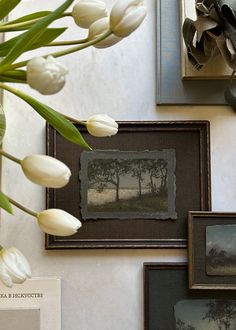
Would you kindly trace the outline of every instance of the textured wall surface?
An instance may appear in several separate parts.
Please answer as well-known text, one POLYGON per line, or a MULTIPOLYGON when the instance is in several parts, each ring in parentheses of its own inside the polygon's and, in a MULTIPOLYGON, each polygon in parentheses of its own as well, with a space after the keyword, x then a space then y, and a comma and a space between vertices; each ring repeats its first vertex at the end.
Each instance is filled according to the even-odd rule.
MULTIPOLYGON (((156 107, 155 102, 156 79, 155 74, 155 0, 146 0, 148 8, 148 16, 142 27, 128 38, 110 49, 98 50, 92 48, 77 54, 73 54, 62 60, 68 67, 70 72, 66 86, 59 94, 44 98, 24 87, 27 92, 65 113, 84 119, 94 113, 108 113, 117 120, 209 120, 211 124, 212 190, 213 210, 235 211, 236 184, 236 116, 229 107, 181 106, 168 106, 156 107)), ((78 251, 44 251, 44 236, 39 229, 34 219, 15 209, 15 218, 2 211, 0 236, 2 243, 7 246, 15 245, 26 255, 31 264, 34 276, 55 275, 62 277, 62 330, 143 330, 143 297, 142 266, 143 262, 185 260, 187 251, 181 250, 112 250, 78 251)), ((32 153, 45 153, 45 122, 22 101, 11 95, 4 93, 4 107, 7 117, 7 133, 4 143, 5 149, 19 157, 32 153)), ((45 190, 27 181, 16 165, 4 159, 3 164, 3 190, 17 200, 35 210, 44 210, 45 190)), ((23 0, 18 10, 15 11, 15 16, 31 11, 44 8, 53 8, 62 1, 58 0, 48 1, 23 0)), ((66 37, 77 38, 78 29, 74 26, 66 37)), ((109 6, 114 2, 107 0, 109 6)))

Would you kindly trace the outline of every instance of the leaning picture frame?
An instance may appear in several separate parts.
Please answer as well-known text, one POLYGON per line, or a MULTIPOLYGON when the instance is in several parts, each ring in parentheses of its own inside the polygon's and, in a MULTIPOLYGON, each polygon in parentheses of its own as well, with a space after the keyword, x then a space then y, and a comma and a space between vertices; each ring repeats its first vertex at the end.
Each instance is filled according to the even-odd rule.
MULTIPOLYGON (((182 51, 181 46, 183 37, 182 36, 182 30, 180 14, 181 10, 181 3, 185 0, 156 0, 156 14, 157 20, 156 35, 157 41, 156 45, 157 77, 156 91, 157 95, 156 100, 156 104, 187 104, 200 105, 205 104, 212 105, 216 104, 221 105, 227 104, 224 98, 225 83, 226 84, 225 80, 220 79, 208 80, 206 78, 202 79, 194 79, 190 80, 182 79, 182 63, 181 58, 182 51)), ((218 65, 214 68, 218 71, 218 65)), ((187 0, 190 2, 195 0, 187 0)))
POLYGON ((47 207, 63 209, 81 220, 82 226, 75 235, 67 237, 61 237, 46 235, 45 249, 116 248, 183 248, 187 246, 187 216, 188 210, 211 210, 210 173, 210 127, 208 121, 172 121, 170 122, 120 122, 118 135, 108 138, 96 138, 89 135, 85 127, 78 127, 86 140, 93 147, 93 151, 83 151, 79 147, 68 142, 51 127, 47 127, 47 154, 61 160, 71 168, 72 176, 69 184, 61 189, 47 189, 47 207), (116 183, 117 174, 119 178, 119 189, 116 183))
POLYGON ((169 262, 159 263, 153 262, 149 263, 147 262, 143 264, 144 288, 144 330, 189 329, 219 329, 217 323, 222 325, 226 323, 231 325, 236 323, 236 291, 224 290, 226 291, 218 290, 189 290, 188 285, 188 267, 187 263, 181 262, 169 262), (234 312, 229 315, 230 311, 234 312))
POLYGON ((189 212, 188 221, 188 234, 189 242, 188 246, 189 264, 189 289, 207 289, 236 290, 236 256, 235 252, 236 242, 236 213, 226 212, 189 212))

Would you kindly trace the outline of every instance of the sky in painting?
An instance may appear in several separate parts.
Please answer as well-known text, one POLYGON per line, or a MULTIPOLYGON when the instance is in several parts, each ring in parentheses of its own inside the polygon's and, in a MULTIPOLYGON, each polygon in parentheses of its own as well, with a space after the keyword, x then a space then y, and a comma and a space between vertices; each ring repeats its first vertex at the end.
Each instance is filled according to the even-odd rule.
MULTIPOLYGON (((208 309, 207 305, 206 305, 209 301, 210 300, 205 300, 198 299, 194 300, 182 300, 176 303, 175 308, 174 306, 175 314, 175 320, 180 319, 186 323, 187 324, 192 326, 196 328, 196 330, 216 330, 218 329, 215 323, 216 322, 208 322, 208 320, 202 320, 202 319, 205 315, 208 309)), ((235 323, 228 329, 231 330, 235 330, 235 323)))
POLYGON ((215 248, 219 251, 224 250, 229 253, 236 254, 236 225, 218 225, 214 226, 207 226, 206 229, 206 251, 207 255, 208 253, 211 249, 211 248, 215 248))

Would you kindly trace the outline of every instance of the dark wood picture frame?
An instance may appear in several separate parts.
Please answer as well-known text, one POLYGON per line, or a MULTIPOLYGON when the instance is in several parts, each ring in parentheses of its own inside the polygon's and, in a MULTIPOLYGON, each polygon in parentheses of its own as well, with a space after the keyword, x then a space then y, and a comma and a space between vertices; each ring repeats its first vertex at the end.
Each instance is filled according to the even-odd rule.
POLYGON ((236 290, 236 275, 219 275, 208 275, 206 269, 207 258, 206 255, 206 228, 210 226, 227 225, 236 225, 236 213, 224 212, 189 212, 188 221, 188 234, 189 242, 188 246, 189 264, 189 289, 209 289, 236 290))
POLYGON ((188 285, 188 276, 187 263, 181 262, 165 263, 146 262, 143 267, 144 283, 144 330, 171 330, 175 328, 174 306, 179 300, 194 299, 220 299, 224 300, 228 299, 232 300, 236 300, 236 291, 224 290, 226 291, 198 290, 189 290, 188 285))
POLYGON ((211 210, 210 173, 210 127, 208 121, 172 121, 170 122, 119 122, 119 134, 109 138, 96 138, 89 135, 84 127, 79 127, 86 140, 96 150, 112 150, 135 151, 171 149, 175 149, 176 155, 176 205, 177 219, 173 220, 147 219, 113 219, 85 220, 81 219, 79 177, 79 161, 82 150, 76 145, 70 143, 63 138, 51 127, 47 127, 47 153, 61 160, 72 169, 72 177, 70 183, 62 189, 47 189, 47 207, 64 209, 82 221, 83 225, 75 235, 68 237, 59 237, 46 235, 46 249, 69 249, 94 248, 185 248, 187 244, 187 218, 188 210, 211 210))

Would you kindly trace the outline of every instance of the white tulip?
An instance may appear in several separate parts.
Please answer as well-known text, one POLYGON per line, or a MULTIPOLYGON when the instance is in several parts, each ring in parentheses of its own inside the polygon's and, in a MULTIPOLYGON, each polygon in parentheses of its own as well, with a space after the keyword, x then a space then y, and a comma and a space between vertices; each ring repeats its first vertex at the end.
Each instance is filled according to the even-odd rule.
POLYGON ((7 249, 2 249, 0 252, 0 278, 3 283, 8 287, 12 287, 13 283, 15 283, 19 284, 23 283, 26 279, 31 277, 31 271, 30 266, 24 255, 16 248, 12 247, 7 249))
POLYGON ((98 114, 100 115, 95 115, 90 117, 87 121, 86 124, 88 132, 92 135, 98 137, 103 137, 115 135, 118 131, 118 125, 114 119, 105 114, 98 114))
MULTIPOLYGON (((104 34, 109 31, 110 27, 109 22, 109 18, 107 17, 105 17, 98 20, 92 24, 91 25, 89 28, 89 32, 88 37, 89 40, 93 40, 98 38, 104 34)), ((94 47, 99 48, 104 48, 109 47, 115 44, 121 40, 123 39, 119 37, 118 37, 113 34, 103 40, 93 45, 94 47)))
POLYGON ((105 3, 101 0, 81 0, 75 4, 72 10, 72 15, 76 24, 82 28, 89 28, 90 25, 97 20, 103 17, 107 17, 107 11, 105 3))
POLYGON ((40 57, 36 57, 30 60, 27 65, 27 82, 30 87, 38 91, 42 94, 47 95, 54 94, 60 91, 64 87, 65 83, 65 77, 68 72, 67 68, 62 64, 60 62, 56 61, 54 57, 49 56, 46 58, 40 57))
POLYGON ((26 177, 31 181, 42 186, 53 188, 60 188, 66 185, 69 181, 71 174, 70 169, 62 162, 52 157, 45 155, 30 155, 25 157, 21 162, 22 169, 26 177))
POLYGON ((140 24, 141 24, 145 17, 147 12, 143 0, 118 0, 113 7, 111 11, 110 20, 110 26, 114 34, 119 37, 125 37, 132 33, 133 31, 137 29, 140 24))
POLYGON ((79 220, 70 214, 60 209, 48 209, 39 213, 37 217, 38 221, 38 223, 41 229, 48 234, 59 236, 67 236, 75 234, 82 224, 79 220))

